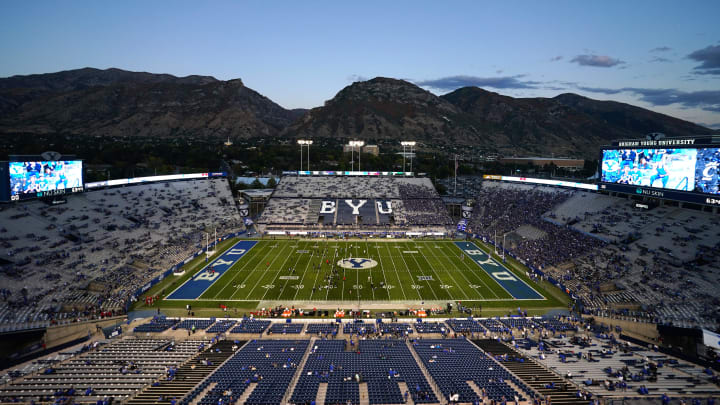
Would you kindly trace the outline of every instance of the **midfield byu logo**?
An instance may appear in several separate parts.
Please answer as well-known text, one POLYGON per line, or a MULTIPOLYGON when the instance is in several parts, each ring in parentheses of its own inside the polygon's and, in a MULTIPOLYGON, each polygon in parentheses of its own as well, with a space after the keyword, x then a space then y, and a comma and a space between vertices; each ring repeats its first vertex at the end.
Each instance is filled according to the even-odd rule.
POLYGON ((337 265, 344 268, 355 269, 367 269, 372 268, 378 265, 378 262, 372 259, 364 258, 351 258, 347 259, 342 259, 337 262, 337 265))

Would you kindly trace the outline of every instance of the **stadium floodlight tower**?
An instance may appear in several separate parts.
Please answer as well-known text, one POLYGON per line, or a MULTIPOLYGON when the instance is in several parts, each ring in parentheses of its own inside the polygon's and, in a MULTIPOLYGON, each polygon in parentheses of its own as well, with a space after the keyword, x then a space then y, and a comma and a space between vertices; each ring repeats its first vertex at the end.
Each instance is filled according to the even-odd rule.
POLYGON ((401 144, 403 147, 403 171, 404 173, 406 169, 405 165, 406 155, 406 147, 410 147, 411 159, 410 157, 411 161, 410 171, 412 172, 412 157, 413 149, 417 142, 413 141, 402 141, 401 144))
POLYGON ((359 154, 358 161, 358 171, 362 170, 361 169, 360 162, 361 162, 360 158, 361 154, 361 147, 365 145, 364 141, 351 141, 350 140, 349 145, 351 148, 351 154, 352 166, 351 170, 354 171, 354 158, 353 154, 355 146, 356 147, 358 147, 359 151, 358 156, 359 154))
POLYGON ((313 141, 311 140, 307 140, 301 139, 296 142, 300 145, 300 171, 302 171, 303 148, 303 146, 307 146, 307 168, 309 172, 309 151, 310 147, 313 143, 313 141))

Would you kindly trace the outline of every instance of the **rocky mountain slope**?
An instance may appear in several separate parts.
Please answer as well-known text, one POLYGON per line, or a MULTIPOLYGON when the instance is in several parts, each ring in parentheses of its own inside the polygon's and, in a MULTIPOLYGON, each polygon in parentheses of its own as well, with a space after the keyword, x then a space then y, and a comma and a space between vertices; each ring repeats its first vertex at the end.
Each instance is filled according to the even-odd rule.
POLYGON ((0 135, 69 133, 93 136, 212 137, 224 138, 283 137, 323 137, 341 139, 361 139, 373 142, 415 140, 430 148, 473 147, 510 155, 560 155, 595 158, 599 147, 614 139, 641 137, 650 132, 662 132, 669 136, 683 136, 712 133, 709 129, 685 121, 619 102, 599 101, 573 94, 562 94, 553 98, 513 98, 474 87, 462 88, 440 97, 407 81, 379 77, 347 86, 323 106, 309 110, 287 110, 243 84, 240 79, 223 81, 207 76, 176 77, 172 75, 86 68, 56 73, 0 78, 0 135))
POLYGON ((413 139, 428 145, 456 145, 475 146, 512 155, 562 155, 595 158, 599 147, 619 138, 637 138, 651 132, 662 132, 669 136, 684 136, 709 133, 713 131, 692 123, 619 102, 594 100, 574 94, 563 94, 553 98, 515 98, 501 95, 475 87, 465 87, 439 97, 409 82, 383 78, 377 78, 364 82, 356 82, 342 90, 322 107, 313 109, 283 132, 289 136, 321 136, 366 139, 413 139))
POLYGON ((222 81, 206 76, 190 76, 180 78, 170 75, 130 72, 117 69, 100 70, 90 68, 44 75, 17 76, 0 80, 0 134, 37 133, 68 133, 98 136, 157 136, 234 137, 275 136, 304 112, 286 110, 257 92, 244 86, 241 79, 222 81))

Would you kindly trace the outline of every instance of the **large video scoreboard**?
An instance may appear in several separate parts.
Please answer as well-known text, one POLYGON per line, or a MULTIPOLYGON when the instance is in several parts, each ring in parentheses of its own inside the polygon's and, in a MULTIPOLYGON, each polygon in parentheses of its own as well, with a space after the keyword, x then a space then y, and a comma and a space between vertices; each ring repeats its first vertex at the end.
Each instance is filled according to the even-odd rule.
POLYGON ((603 148, 601 156, 600 190, 613 191, 688 202, 707 205, 720 205, 720 195, 718 174, 720 162, 720 144, 718 139, 708 138, 689 138, 617 141, 611 147, 603 148))
POLYGON ((82 161, 76 160, 38 161, 8 161, 9 193, 11 202, 33 198, 48 197, 83 191, 83 178, 82 161))

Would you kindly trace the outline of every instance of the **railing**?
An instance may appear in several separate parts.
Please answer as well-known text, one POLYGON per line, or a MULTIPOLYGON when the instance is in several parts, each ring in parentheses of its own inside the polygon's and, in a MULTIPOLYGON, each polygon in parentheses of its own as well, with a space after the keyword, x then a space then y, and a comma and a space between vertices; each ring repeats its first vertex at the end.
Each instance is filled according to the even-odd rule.
POLYGON ((283 404, 290 404, 290 399, 301 376, 303 372, 305 365, 314 345, 314 342, 318 339, 313 337, 310 340, 309 344, 303 357, 300 362, 296 367, 296 371, 285 393, 281 402, 283 404))
POLYGON ((431 387, 439 403, 444 403, 444 397, 442 392, 422 360, 411 345, 410 341, 406 340, 406 344, 410 352, 418 366, 420 368, 431 387))

